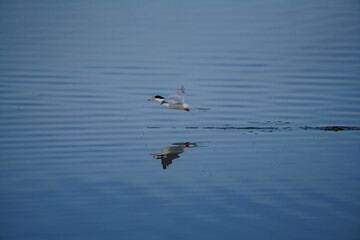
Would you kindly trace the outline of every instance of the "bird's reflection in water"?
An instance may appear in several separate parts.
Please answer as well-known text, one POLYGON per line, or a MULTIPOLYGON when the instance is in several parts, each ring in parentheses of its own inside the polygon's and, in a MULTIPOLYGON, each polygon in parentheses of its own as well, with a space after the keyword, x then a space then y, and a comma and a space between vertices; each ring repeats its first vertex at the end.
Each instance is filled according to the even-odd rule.
POLYGON ((162 152, 161 153, 151 154, 156 159, 161 159, 161 163, 163 167, 164 170, 171 164, 173 160, 179 158, 181 153, 185 152, 185 149, 188 148, 193 148, 198 147, 198 144, 196 143, 184 142, 186 143, 173 143, 172 146, 166 147, 161 149, 162 152))

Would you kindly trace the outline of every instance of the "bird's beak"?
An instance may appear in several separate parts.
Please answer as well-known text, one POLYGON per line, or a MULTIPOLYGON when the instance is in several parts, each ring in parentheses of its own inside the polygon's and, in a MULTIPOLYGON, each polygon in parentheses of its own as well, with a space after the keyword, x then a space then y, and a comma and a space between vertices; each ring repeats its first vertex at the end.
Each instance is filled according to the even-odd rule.
POLYGON ((148 99, 148 101, 154 101, 155 99, 156 98, 152 98, 148 99))

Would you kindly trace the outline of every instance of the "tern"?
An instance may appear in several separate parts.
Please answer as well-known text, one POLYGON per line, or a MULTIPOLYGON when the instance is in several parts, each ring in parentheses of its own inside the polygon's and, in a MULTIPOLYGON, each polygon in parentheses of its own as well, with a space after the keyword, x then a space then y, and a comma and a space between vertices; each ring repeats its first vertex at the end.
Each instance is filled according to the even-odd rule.
POLYGON ((188 112, 191 110, 211 110, 208 108, 198 108, 192 107, 184 102, 185 89, 184 86, 181 86, 181 87, 175 94, 171 95, 167 98, 165 98, 159 95, 157 95, 152 98, 148 99, 148 101, 156 101, 160 102, 160 104, 165 106, 170 109, 180 110, 184 110, 188 112))

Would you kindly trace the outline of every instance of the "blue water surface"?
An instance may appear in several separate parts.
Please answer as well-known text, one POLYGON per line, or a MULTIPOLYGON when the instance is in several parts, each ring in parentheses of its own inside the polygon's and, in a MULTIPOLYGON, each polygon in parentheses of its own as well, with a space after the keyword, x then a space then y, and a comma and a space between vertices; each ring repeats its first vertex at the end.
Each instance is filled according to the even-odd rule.
POLYGON ((351 0, 341 1, 202 1, 44 1, 4 0, 0 5, 0 239, 208 239, 360 239, 360 2, 351 0), (183 84, 186 90, 185 101, 192 106, 212 109, 208 111, 185 111, 173 110, 146 100, 156 95, 167 96, 177 91, 183 84))

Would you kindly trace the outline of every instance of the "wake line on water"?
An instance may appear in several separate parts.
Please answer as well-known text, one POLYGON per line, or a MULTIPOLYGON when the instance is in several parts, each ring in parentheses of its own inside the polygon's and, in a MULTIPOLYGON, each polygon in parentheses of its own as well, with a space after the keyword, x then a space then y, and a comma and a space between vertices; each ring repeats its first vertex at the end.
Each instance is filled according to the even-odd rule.
MULTIPOLYGON (((220 127, 184 127, 184 129, 204 129, 225 130, 252 130, 267 131, 272 132, 270 131, 283 130, 293 130, 294 128, 288 126, 284 127, 257 127, 253 126, 245 127, 236 127, 226 126, 222 126, 220 127)), ((310 126, 301 126, 303 127, 298 127, 299 129, 306 130, 310 130, 331 131, 336 132, 341 131, 356 131, 360 130, 360 127, 352 126, 318 126, 314 127, 310 126)), ((147 127, 145 128, 152 129, 160 129, 164 127, 149 126, 151 127, 147 127)), ((174 128, 178 128, 176 127, 171 127, 174 128)))

